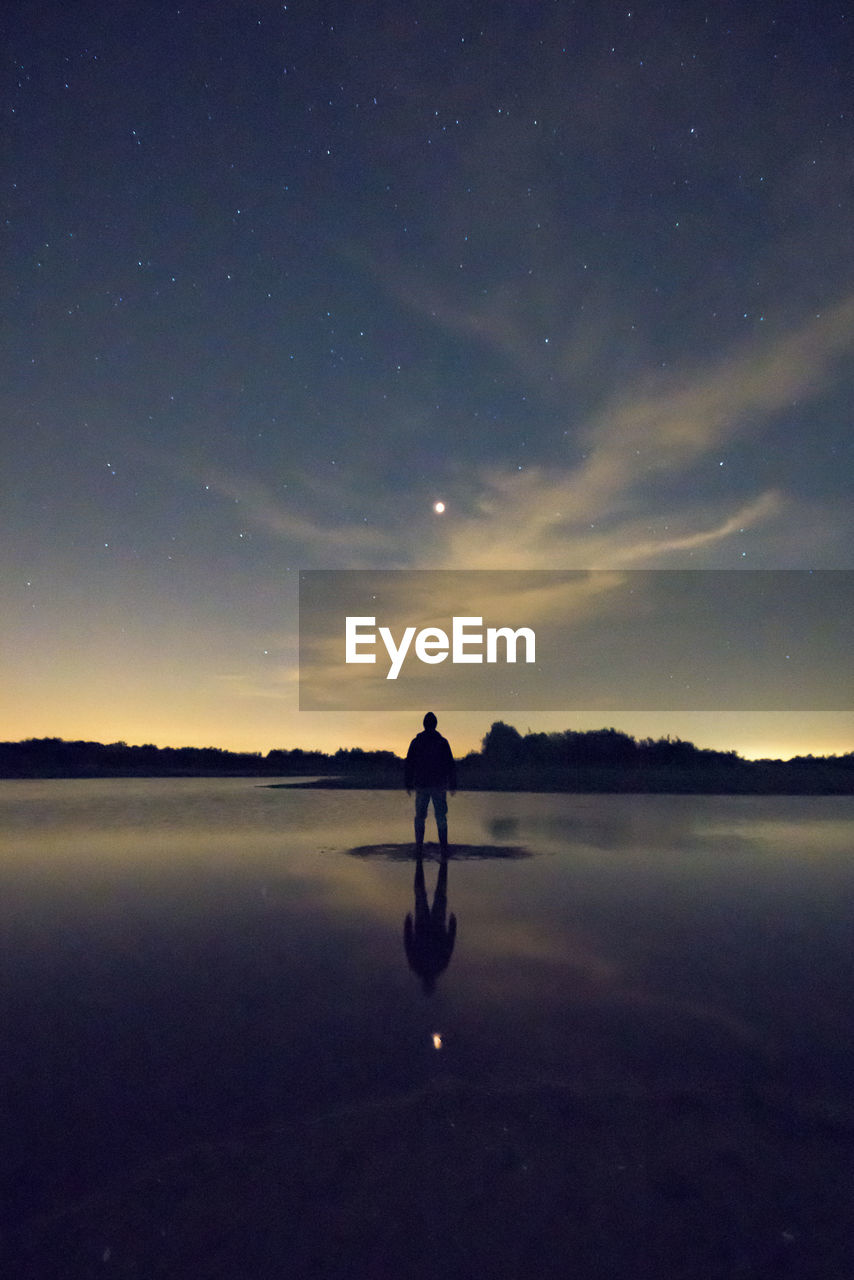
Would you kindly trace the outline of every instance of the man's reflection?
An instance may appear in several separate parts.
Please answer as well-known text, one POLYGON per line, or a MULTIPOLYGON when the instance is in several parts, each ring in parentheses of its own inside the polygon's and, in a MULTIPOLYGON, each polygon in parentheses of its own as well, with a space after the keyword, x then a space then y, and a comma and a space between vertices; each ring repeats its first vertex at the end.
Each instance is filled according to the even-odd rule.
POLYGON ((447 968, 454 946, 456 934, 456 916, 452 913, 446 924, 448 862, 447 855, 442 855, 434 896, 432 908, 428 904, 424 872, 423 859, 419 852, 416 857, 416 866, 414 882, 415 912, 407 915, 404 928, 404 944, 409 966, 421 979, 425 995, 434 991, 438 976, 447 968))

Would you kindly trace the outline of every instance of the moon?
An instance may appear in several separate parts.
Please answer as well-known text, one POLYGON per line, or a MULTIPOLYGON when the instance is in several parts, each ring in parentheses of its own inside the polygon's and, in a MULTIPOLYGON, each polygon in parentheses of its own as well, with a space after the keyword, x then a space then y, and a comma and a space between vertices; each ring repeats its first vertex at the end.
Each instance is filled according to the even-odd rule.
POLYGON ((444 513, 445 509, 445 503, 440 500, 433 503, 433 509, 436 514, 440 514, 444 513))

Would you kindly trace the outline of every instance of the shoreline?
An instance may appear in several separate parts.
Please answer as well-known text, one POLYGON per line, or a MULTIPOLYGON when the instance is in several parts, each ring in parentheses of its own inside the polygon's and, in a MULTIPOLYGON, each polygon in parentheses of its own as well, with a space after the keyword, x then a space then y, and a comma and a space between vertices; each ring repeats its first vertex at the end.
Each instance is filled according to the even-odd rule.
MULTIPOLYGON (((854 778, 841 770, 815 777, 791 776, 782 776, 778 768, 776 776, 732 778, 726 779, 674 773, 624 776, 590 775, 564 779, 552 777, 534 778, 507 773, 467 779, 457 792, 511 792, 537 794, 593 795, 598 794, 630 795, 825 796, 854 796, 854 778)), ((81 772, 4 774, 0 782, 51 781, 89 782, 101 780, 208 779, 256 781, 267 789, 296 790, 345 790, 406 791, 400 778, 387 775, 291 775, 244 772, 99 771, 81 772)))

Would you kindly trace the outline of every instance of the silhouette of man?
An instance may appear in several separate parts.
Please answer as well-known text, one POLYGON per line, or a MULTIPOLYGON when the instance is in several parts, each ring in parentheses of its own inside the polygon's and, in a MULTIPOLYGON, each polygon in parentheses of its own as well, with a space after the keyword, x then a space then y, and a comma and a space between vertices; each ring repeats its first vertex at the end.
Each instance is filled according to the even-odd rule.
POLYGON ((456 768, 449 742, 436 730, 437 718, 433 712, 427 712, 423 720, 424 729, 410 742, 405 765, 405 787, 409 795, 415 787, 415 814, 414 823, 416 852, 419 857, 423 849, 426 817, 431 799, 443 856, 447 855, 448 845, 447 822, 447 791, 456 792, 456 768))
POLYGON ((429 906, 425 883, 423 860, 419 852, 417 857, 414 886, 415 912, 406 916, 404 930, 404 945, 409 966, 421 979, 425 994, 431 994, 435 988, 437 978, 447 968, 455 943, 457 923, 453 912, 446 924, 448 859, 442 856, 432 908, 429 906))

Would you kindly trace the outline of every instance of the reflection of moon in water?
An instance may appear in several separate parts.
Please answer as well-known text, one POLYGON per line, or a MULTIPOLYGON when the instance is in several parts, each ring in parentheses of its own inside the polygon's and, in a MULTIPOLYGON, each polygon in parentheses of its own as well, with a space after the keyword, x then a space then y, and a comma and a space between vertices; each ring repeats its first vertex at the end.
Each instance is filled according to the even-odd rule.
POLYGON ((435 513, 440 514, 444 513, 445 509, 445 504, 441 501, 436 501, 433 505, 433 509, 435 513))

